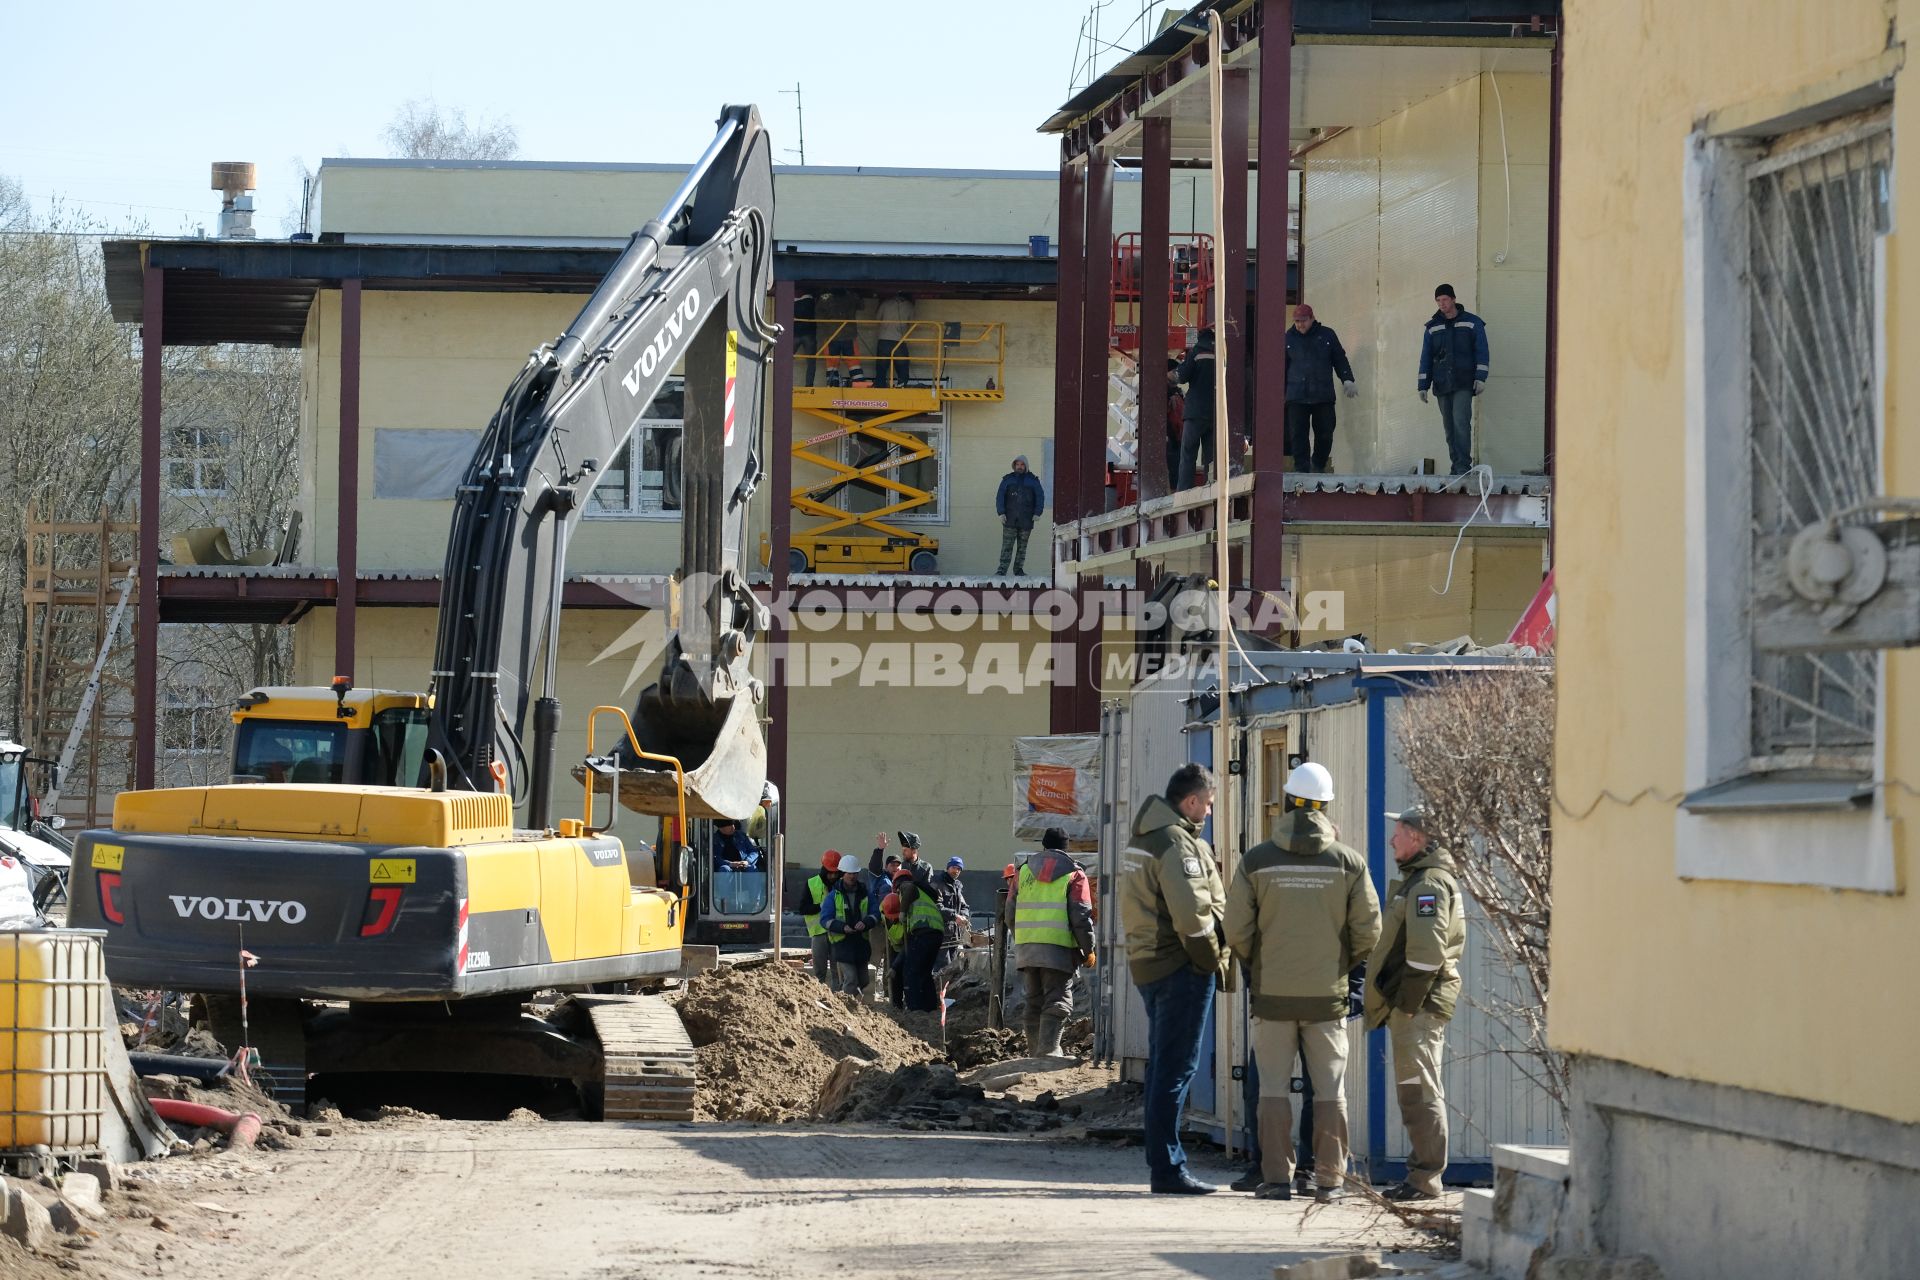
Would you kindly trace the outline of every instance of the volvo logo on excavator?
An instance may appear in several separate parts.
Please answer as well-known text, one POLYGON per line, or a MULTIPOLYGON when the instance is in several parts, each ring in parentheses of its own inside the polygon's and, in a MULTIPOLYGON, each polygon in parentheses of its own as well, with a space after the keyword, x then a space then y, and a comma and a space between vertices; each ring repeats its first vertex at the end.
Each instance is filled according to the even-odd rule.
POLYGON ((676 346, 698 320, 701 297, 697 288, 690 288, 680 301, 665 317, 658 332, 643 351, 635 364, 621 380, 629 395, 638 396, 642 379, 652 377, 663 365, 670 367, 676 346))
POLYGON ((169 895, 172 905, 182 919, 196 917, 210 921, 231 921, 245 923, 264 923, 276 920, 292 925, 300 924, 307 918, 308 910, 304 904, 296 901, 224 898, 178 895, 169 895))

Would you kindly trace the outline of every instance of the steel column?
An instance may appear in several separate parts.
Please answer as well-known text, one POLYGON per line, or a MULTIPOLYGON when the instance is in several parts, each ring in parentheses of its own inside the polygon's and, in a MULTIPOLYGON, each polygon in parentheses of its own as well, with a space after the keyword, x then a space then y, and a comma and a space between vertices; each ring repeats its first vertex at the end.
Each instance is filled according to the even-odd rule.
MULTIPOLYGON (((1252 77, 1246 70, 1226 70, 1222 76, 1221 155, 1215 158, 1214 178, 1221 184, 1224 222, 1215 232, 1220 238, 1218 290, 1220 295, 1218 335, 1225 347, 1226 401, 1222 408, 1236 441, 1245 438, 1251 426, 1246 415, 1247 374, 1249 367, 1247 306, 1249 112, 1252 77)), ((1285 236, 1281 239, 1282 281, 1281 295, 1284 300, 1285 236)), ((1218 459, 1224 469, 1237 458, 1218 459)), ((1285 165, 1277 166, 1284 183, 1285 165)))
MULTIPOLYGON (((1079 509, 1078 457, 1080 429, 1081 369, 1085 328, 1090 324, 1085 297, 1087 172, 1085 164, 1066 160, 1061 166, 1059 196, 1059 230, 1060 246, 1056 311, 1056 370, 1054 432, 1053 500, 1055 523, 1074 518, 1079 509)), ((1067 680, 1056 678, 1050 690, 1049 722, 1051 732, 1065 732, 1075 719, 1074 688, 1067 680)), ((1057 546, 1049 562, 1058 564, 1057 546)), ((1103 313, 1097 321, 1102 328, 1107 324, 1103 313)))
POLYGON ((355 673, 355 644, 357 589, 357 537, 359 484, 362 287, 360 279, 346 279, 341 285, 340 352, 340 392, 338 462, 337 591, 335 609, 335 674, 352 678, 355 673))
POLYGON ((1079 428, 1074 459, 1070 463, 1077 475, 1075 508, 1055 514, 1069 519, 1102 513, 1105 509, 1104 482, 1107 442, 1109 356, 1111 337, 1113 167, 1110 156, 1097 147, 1088 158, 1083 291, 1084 302, 1080 376, 1079 428))
POLYGON ((139 574, 133 732, 135 788, 150 789, 156 785, 156 746, 158 738, 157 658, 159 618, 158 564, 161 514, 162 426, 162 380, 164 272, 153 266, 144 267, 141 340, 141 423, 138 555, 139 574))
POLYGON ((1255 478, 1251 497, 1248 584, 1255 590, 1279 593, 1285 584, 1284 539, 1285 500, 1282 486, 1287 460, 1285 436, 1285 337, 1288 326, 1288 246, 1292 0, 1266 0, 1262 10, 1259 98, 1261 164, 1258 193, 1258 259, 1256 389, 1257 422, 1253 424, 1255 478), (1276 155, 1266 156, 1265 146, 1275 145, 1276 155))
MULTIPOLYGON (((795 283, 783 279, 774 285, 775 322, 782 328, 773 360, 770 505, 770 570, 775 604, 768 639, 774 654, 791 639, 781 620, 786 611, 780 605, 792 587, 788 560, 791 543, 792 436, 795 341, 795 283)), ((768 751, 769 773, 786 798, 788 783, 789 710, 790 702, 786 662, 768 662, 768 751)))
POLYGON ((1143 122, 1142 202, 1139 273, 1141 300, 1138 315, 1140 369, 1137 429, 1138 460, 1136 476, 1141 497, 1158 497, 1172 492, 1175 477, 1164 475, 1167 402, 1166 335, 1170 320, 1171 255, 1170 251, 1171 119, 1152 116, 1143 122))

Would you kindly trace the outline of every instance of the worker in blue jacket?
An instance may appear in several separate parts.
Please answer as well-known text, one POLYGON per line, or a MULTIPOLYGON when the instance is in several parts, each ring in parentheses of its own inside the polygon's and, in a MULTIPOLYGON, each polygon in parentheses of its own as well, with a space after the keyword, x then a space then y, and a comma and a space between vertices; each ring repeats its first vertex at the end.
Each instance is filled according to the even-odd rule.
POLYGON ((1027 456, 1018 454, 1013 460, 1011 469, 1002 479, 996 494, 996 514, 1003 519, 1003 534, 996 576, 1005 576, 1011 567, 1014 576, 1025 576, 1024 559, 1034 523, 1045 507, 1045 491, 1041 481, 1030 471, 1027 456))
POLYGON ((1457 304, 1452 285, 1443 283, 1435 290, 1436 311, 1426 325, 1418 376, 1418 392, 1423 402, 1429 402, 1430 394, 1437 398, 1454 476, 1464 474, 1472 467, 1472 400, 1483 392, 1489 375, 1490 357, 1484 321, 1457 304))
POLYGON ((1288 449, 1294 470, 1303 473, 1328 472, 1335 424, 1335 385, 1336 375, 1349 399, 1358 394, 1353 370, 1336 332, 1316 319, 1312 307, 1302 301, 1294 310, 1293 322, 1285 336, 1286 405, 1285 422, 1288 449))

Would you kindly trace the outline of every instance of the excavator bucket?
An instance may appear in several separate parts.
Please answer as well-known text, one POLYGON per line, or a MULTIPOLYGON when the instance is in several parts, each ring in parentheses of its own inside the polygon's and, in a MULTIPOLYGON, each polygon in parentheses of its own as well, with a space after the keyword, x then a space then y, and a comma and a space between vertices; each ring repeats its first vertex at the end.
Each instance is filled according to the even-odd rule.
MULTIPOLYGON (((676 699, 662 695, 657 685, 643 692, 631 720, 642 749, 652 754, 673 756, 681 762, 686 784, 685 810, 688 817, 745 818, 760 801, 767 774, 767 753, 756 701, 744 694, 711 702, 696 698, 676 699)), ((678 812, 672 766, 636 759, 626 750, 617 753, 621 770, 618 792, 621 803, 631 811, 671 817, 678 812)))

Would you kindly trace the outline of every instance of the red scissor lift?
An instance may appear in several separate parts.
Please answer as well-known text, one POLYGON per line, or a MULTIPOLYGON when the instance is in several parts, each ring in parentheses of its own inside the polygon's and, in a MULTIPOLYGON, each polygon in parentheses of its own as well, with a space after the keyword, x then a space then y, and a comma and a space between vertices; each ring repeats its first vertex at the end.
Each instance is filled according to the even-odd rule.
MULTIPOLYGON (((1143 342, 1139 325, 1142 294, 1142 236, 1137 231, 1116 235, 1112 242, 1110 324, 1110 348, 1124 359, 1137 389, 1139 363, 1144 354, 1162 358, 1183 353, 1203 326, 1210 321, 1214 285, 1212 236, 1200 232, 1178 233, 1168 236, 1170 265, 1165 345, 1157 352, 1143 342)), ((1129 505, 1138 499, 1136 472, 1110 466, 1109 482, 1119 506, 1129 505)))

